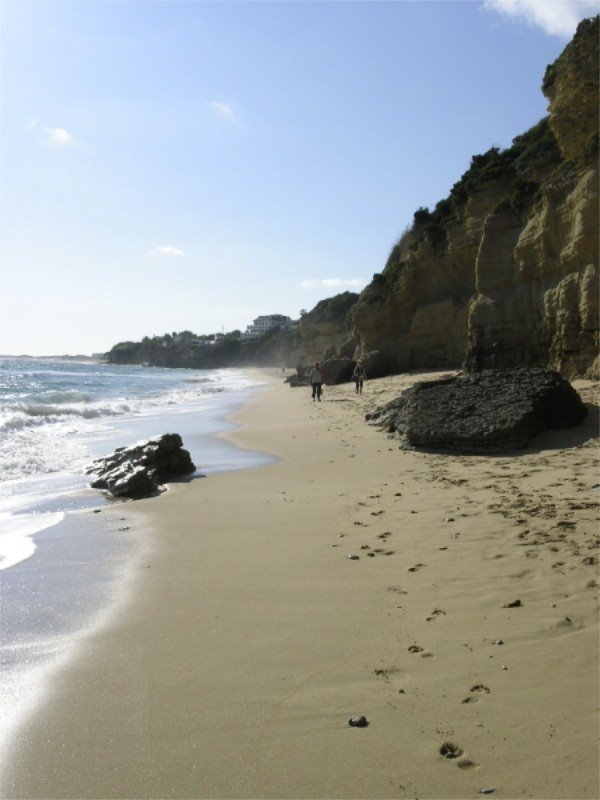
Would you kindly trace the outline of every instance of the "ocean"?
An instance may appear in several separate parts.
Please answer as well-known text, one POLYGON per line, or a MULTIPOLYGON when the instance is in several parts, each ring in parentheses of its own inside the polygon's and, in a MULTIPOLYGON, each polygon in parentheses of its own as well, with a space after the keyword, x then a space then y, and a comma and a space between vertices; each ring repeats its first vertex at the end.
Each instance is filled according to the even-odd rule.
POLYGON ((0 650, 3 678, 0 688, 0 760, 13 735, 48 690, 52 673, 74 653, 77 641, 114 610, 126 589, 128 570, 140 555, 141 545, 126 523, 131 501, 112 501, 90 487, 85 468, 93 459, 140 440, 168 432, 179 432, 197 467, 196 477, 220 471, 260 466, 274 460, 271 456, 238 448, 216 435, 234 426, 225 419, 247 400, 260 383, 237 370, 192 370, 110 365, 75 360, 0 357, 0 650), (122 526, 107 528, 100 510, 116 503, 122 511, 122 526))

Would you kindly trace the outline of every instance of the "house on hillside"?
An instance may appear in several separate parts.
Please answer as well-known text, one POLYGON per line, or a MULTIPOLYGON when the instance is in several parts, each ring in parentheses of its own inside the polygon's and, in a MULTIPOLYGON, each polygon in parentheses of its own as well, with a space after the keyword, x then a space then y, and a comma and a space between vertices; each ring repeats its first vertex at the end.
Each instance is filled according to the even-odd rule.
POLYGON ((288 328, 292 326, 292 321, 290 317, 279 314, 273 314, 269 315, 263 315, 256 318, 251 325, 248 325, 246 331, 242 333, 242 338, 246 339, 257 338, 274 329, 288 328))

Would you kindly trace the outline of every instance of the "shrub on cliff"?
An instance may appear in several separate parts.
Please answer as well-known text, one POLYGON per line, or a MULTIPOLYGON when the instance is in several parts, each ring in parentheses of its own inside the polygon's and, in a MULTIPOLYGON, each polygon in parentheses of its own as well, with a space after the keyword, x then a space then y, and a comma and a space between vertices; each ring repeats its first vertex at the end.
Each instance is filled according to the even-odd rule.
POLYGON ((302 317, 301 325, 312 322, 318 321, 335 322, 335 321, 344 322, 347 314, 353 305, 358 301, 359 294, 347 291, 331 298, 327 298, 317 303, 313 310, 309 312, 302 317))

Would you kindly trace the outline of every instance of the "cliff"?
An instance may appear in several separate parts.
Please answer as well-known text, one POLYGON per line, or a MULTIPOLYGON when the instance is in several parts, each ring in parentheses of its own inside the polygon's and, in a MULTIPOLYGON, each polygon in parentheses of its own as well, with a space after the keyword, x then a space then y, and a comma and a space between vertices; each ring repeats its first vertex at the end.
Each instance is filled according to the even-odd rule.
POLYGON ((350 338, 349 323, 349 313, 359 299, 359 295, 351 292, 346 292, 331 298, 320 301, 311 312, 302 315, 299 325, 300 338, 299 343, 300 347, 295 354, 294 362, 301 361, 306 364, 316 359, 323 360, 333 355, 342 354, 348 357, 352 357, 355 347, 355 342, 350 338))
POLYGON ((370 376, 419 368, 464 367, 473 370, 531 365, 555 368, 567 377, 598 377, 598 263, 599 245, 598 184, 598 18, 581 22, 573 39, 555 63, 547 68, 542 88, 549 101, 549 116, 514 141, 512 147, 502 151, 495 148, 473 158, 469 169, 433 211, 418 209, 412 226, 392 250, 383 272, 374 276, 350 312, 351 332, 358 345, 354 356, 366 359, 370 376))

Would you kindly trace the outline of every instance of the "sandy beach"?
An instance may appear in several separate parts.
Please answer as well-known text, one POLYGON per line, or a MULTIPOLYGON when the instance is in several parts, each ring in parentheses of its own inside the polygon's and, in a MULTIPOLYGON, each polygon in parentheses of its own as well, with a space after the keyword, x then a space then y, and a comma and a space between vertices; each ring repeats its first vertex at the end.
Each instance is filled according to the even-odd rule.
MULTIPOLYGON (((218 474, 173 487, 160 497, 101 511, 119 525, 124 512, 144 545, 144 557, 135 568, 125 603, 113 619, 82 641, 79 654, 53 681, 51 695, 17 738, 2 781, 4 798, 470 798, 489 787, 497 798, 598 798, 598 418, 592 413, 581 428, 544 434, 529 449, 505 456, 455 456, 399 450, 398 443, 364 422, 365 411, 391 398, 423 376, 406 375, 366 382, 363 396, 355 396, 353 384, 325 388, 323 403, 312 403, 308 389, 290 389, 274 371, 235 418, 240 427, 226 435, 241 446, 274 454, 281 460, 255 469, 218 474), (365 715, 368 727, 349 727, 351 715, 365 715), (445 756, 439 750, 447 741, 456 748, 445 756)), ((585 402, 598 404, 598 384, 575 382, 585 402)))

